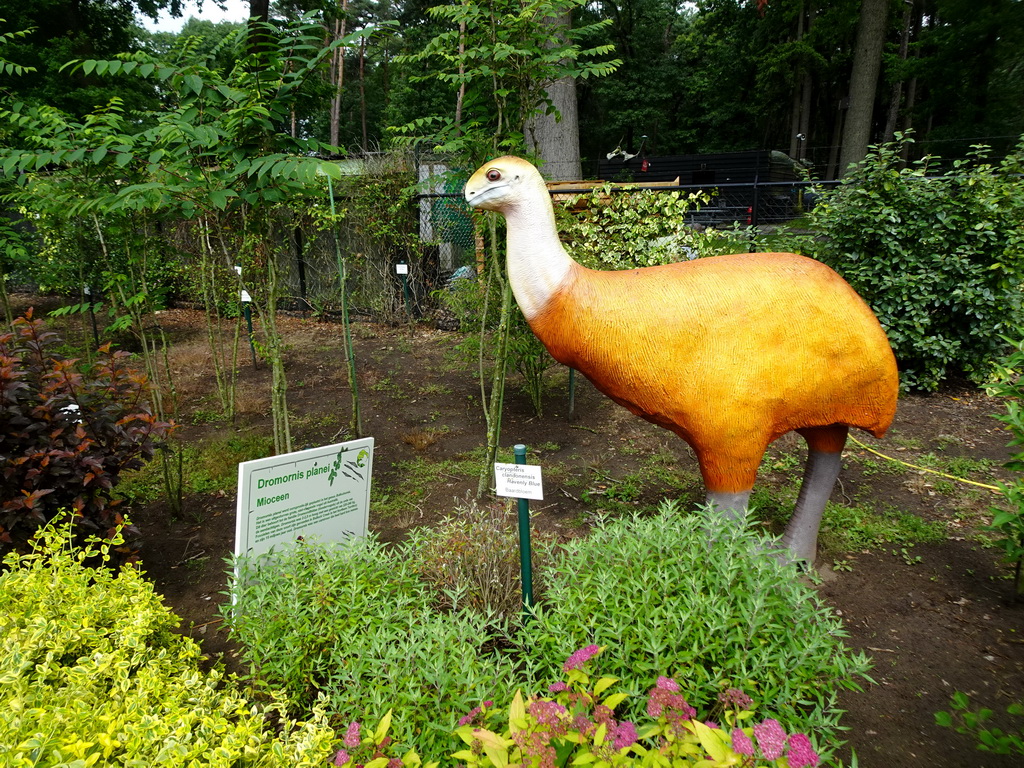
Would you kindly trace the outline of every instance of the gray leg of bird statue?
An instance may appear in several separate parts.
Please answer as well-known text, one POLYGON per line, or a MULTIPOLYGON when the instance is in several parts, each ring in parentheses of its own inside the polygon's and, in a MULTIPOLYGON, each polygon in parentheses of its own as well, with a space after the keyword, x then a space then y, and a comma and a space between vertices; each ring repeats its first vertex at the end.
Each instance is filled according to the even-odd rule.
POLYGON ((803 480, 794 512, 780 542, 788 550, 793 561, 804 561, 808 568, 813 567, 816 556, 816 546, 819 527, 825 507, 840 472, 842 453, 809 450, 808 458, 803 480))
POLYGON ((724 512, 727 517, 733 520, 741 521, 745 519, 748 508, 748 503, 751 491, 740 492, 736 493, 730 492, 716 492, 708 491, 706 497, 706 503, 718 510, 724 512))

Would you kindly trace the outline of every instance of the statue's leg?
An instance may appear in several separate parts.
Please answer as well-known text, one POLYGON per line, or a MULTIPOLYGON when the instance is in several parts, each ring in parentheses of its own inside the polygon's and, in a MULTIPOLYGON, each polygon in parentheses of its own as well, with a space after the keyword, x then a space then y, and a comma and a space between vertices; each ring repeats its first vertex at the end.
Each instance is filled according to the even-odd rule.
POLYGON ((815 560, 819 527, 824 510, 840 471, 842 452, 848 432, 848 426, 839 424, 826 427, 809 428, 797 430, 808 443, 808 458, 795 510, 781 540, 781 544, 787 548, 794 560, 807 562, 808 566, 813 566, 815 560))
POLYGON ((727 517, 736 520, 744 520, 746 515, 751 490, 736 492, 719 492, 708 490, 706 497, 707 504, 725 513, 727 517))
POLYGON ((705 444, 696 450, 706 490, 706 500, 708 504, 726 513, 729 518, 736 520, 745 520, 749 499, 766 442, 755 437, 749 440, 749 444, 735 444, 712 446, 705 444))

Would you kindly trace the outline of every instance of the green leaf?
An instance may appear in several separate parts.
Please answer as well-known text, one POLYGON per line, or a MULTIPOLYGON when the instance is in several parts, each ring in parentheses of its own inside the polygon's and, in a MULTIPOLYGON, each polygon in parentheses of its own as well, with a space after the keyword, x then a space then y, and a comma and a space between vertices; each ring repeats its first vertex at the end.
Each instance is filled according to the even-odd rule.
POLYGON ((108 152, 107 147, 102 146, 93 151, 91 158, 92 163, 97 164, 104 159, 108 152))

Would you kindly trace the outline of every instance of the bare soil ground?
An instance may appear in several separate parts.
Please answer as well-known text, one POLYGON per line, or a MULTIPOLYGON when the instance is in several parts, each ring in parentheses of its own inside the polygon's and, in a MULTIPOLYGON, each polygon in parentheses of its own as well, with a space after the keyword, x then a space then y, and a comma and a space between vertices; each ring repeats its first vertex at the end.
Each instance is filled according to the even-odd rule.
MULTIPOLYGON (((998 552, 981 544, 975 530, 999 495, 886 461, 851 443, 833 500, 900 511, 947 525, 945 540, 928 544, 882 544, 845 554, 822 550, 818 561, 819 593, 844 619, 851 645, 872 655, 874 684, 842 696, 848 740, 863 766, 1017 766, 1017 759, 977 753, 971 740, 934 725, 933 713, 947 707, 954 690, 968 692, 976 703, 1002 712, 1011 701, 1024 699, 1024 604, 1010 603, 1009 567, 998 563, 998 552)), ((472 367, 453 353, 461 337, 421 324, 395 328, 366 323, 355 326, 365 434, 375 437, 374 498, 370 527, 385 541, 400 540, 411 526, 430 525, 451 511, 477 484, 465 458, 485 440, 479 387, 472 367)), ((543 417, 537 417, 513 381, 506 399, 503 446, 521 442, 531 447, 530 461, 545 467, 545 501, 534 503, 535 525, 563 536, 582 536, 598 508, 622 511, 672 496, 696 504, 702 496, 694 458, 687 446, 669 433, 640 420, 605 399, 585 379, 578 382, 575 413, 569 416, 565 372, 552 370, 543 417)), ((131 510, 143 537, 140 545, 143 567, 211 659, 236 667, 236 650, 220 625, 216 607, 225 600, 225 558, 233 551, 234 494, 221 492, 186 498, 186 513, 176 518, 159 502, 131 510)), ((1003 404, 967 387, 925 396, 903 397, 892 432, 882 442, 862 439, 885 453, 911 462, 972 469, 972 479, 990 483, 1001 476, 1008 435, 992 416, 1003 404)), ((172 357, 182 398, 181 437, 193 442, 231 435, 269 434, 269 369, 244 361, 239 380, 239 417, 233 426, 209 420, 216 401, 202 315, 186 310, 170 310, 159 318, 176 343, 172 357)), ((303 318, 285 318, 290 400, 297 447, 325 444, 343 437, 350 401, 342 359, 340 327, 303 318)), ((772 447, 758 484, 785 498, 798 483, 804 446, 789 435, 772 447)))

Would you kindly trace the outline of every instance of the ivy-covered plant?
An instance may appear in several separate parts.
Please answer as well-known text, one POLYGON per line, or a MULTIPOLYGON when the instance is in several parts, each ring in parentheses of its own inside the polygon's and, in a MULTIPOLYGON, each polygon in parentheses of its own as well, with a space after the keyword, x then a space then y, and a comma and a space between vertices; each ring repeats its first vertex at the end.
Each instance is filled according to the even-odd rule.
POLYGON ((989 149, 978 145, 967 159, 958 160, 940 173, 938 158, 928 157, 904 167, 900 154, 901 141, 876 147, 836 191, 825 196, 808 217, 820 236, 811 241, 809 254, 837 269, 872 307, 886 331, 900 365, 902 385, 910 389, 933 390, 948 376, 962 371, 978 382, 986 379, 1002 344, 1000 337, 1019 322, 1022 302, 1020 286, 1024 278, 1024 192, 1024 144, 998 164, 990 160, 989 149))
POLYGON ((571 197, 556 208, 560 237, 573 257, 585 266, 597 269, 627 269, 665 264, 734 251, 735 241, 719 230, 691 227, 686 220, 687 214, 710 202, 710 197, 704 192, 661 192, 653 190, 621 190, 606 184, 587 193, 571 197))
POLYGON ((44 324, 30 312, 14 321, 12 331, 0 335, 0 541, 10 543, 14 532, 28 533, 49 520, 59 509, 71 509, 80 523, 109 532, 122 521, 112 492, 123 471, 140 467, 174 428, 172 423, 157 420, 143 400, 146 378, 127 365, 127 353, 112 351, 108 344, 102 347, 93 363, 80 369, 77 360, 67 359, 57 351, 62 342, 56 333, 44 329, 44 324))

